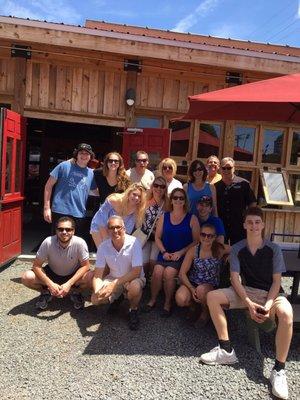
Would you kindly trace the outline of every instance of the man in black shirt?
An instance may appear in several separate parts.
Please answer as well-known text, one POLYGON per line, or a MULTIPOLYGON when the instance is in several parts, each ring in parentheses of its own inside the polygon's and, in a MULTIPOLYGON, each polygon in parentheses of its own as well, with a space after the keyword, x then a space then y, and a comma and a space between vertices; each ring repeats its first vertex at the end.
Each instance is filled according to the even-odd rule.
POLYGON ((256 203, 256 199, 248 181, 235 175, 234 173, 235 169, 235 163, 233 159, 229 157, 221 159, 221 171, 222 179, 215 184, 217 199, 218 215, 222 220, 224 224, 226 235, 225 242, 230 241, 231 245, 246 237, 243 227, 243 215, 247 207, 254 206, 256 203))
POLYGON ((232 287, 211 291, 207 297, 207 302, 210 312, 219 340, 219 346, 201 356, 200 360, 204 363, 212 365, 219 364, 232 364, 238 362, 235 352, 230 343, 226 319, 223 308, 248 308, 250 317, 258 323, 262 323, 268 318, 277 319, 276 346, 276 359, 274 368, 271 373, 270 379, 272 387, 272 393, 276 396, 283 399, 288 399, 288 387, 284 368, 292 336, 293 322, 293 313, 291 305, 285 297, 280 295, 281 287, 281 273, 286 271, 282 254, 278 245, 262 238, 262 232, 264 227, 262 210, 258 207, 247 208, 244 225, 248 237, 232 246, 230 257, 231 279, 232 287))

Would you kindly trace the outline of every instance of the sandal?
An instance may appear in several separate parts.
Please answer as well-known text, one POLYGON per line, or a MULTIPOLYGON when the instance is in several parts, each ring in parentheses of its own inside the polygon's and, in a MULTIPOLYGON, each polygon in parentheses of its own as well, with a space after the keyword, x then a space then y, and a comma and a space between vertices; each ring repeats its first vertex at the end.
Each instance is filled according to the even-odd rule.
POLYGON ((150 312, 155 308, 155 304, 151 306, 152 305, 146 304, 141 308, 143 309, 141 309, 143 313, 148 313, 150 312))

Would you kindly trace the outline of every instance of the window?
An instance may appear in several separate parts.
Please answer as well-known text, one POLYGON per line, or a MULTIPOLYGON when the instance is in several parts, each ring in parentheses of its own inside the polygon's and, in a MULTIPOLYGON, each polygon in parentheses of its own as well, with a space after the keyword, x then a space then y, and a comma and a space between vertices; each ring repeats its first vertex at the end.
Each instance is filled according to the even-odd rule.
POLYGON ((135 127, 140 128, 161 128, 161 118, 150 117, 142 116, 137 116, 135 122, 135 127))
POLYGON ((254 148, 256 128, 254 127, 248 127, 239 125, 235 127, 235 139, 234 156, 233 158, 237 161, 254 162, 254 148))
POLYGON ((282 205, 293 205, 293 201, 290 189, 288 182, 287 177, 284 171, 269 171, 264 169, 260 171, 261 178, 265 199, 267 204, 282 205))
POLYGON ((283 148, 284 132, 280 130, 272 129, 264 129, 263 134, 262 160, 263 163, 270 163, 281 164, 281 160, 283 148))
POLYGON ((180 121, 176 121, 174 122, 170 122, 169 125, 169 129, 171 129, 171 145, 170 152, 171 156, 174 156, 185 157, 188 152, 190 135, 190 128, 191 124, 190 122, 180 121))
POLYGON ((9 137, 7 138, 6 155, 6 167, 5 186, 5 194, 13 192, 12 183, 12 174, 13 162, 12 164, 13 158, 13 138, 9 137))
POLYGON ((253 171, 247 170, 235 170, 236 175, 247 180, 250 184, 252 180, 252 177, 253 171))
POLYGON ((199 138, 197 156, 199 158, 207 158, 211 155, 215 155, 219 156, 220 145, 220 141, 222 132, 222 126, 219 124, 201 123, 199 130, 199 138))
POLYGON ((298 174, 293 174, 289 175, 289 183, 291 191, 291 192, 294 202, 295 205, 300 206, 300 175, 298 174))
POLYGON ((292 146, 290 160, 290 164, 300 166, 300 131, 296 132, 293 132, 292 146))

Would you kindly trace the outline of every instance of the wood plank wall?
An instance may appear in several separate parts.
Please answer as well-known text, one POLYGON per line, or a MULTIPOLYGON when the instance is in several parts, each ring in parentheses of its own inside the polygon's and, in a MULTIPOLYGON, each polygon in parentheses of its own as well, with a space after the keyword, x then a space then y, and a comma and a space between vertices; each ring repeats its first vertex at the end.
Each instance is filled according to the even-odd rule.
POLYGON ((12 95, 14 91, 14 60, 12 59, 0 58, 0 94, 3 95, 12 95))
MULTIPOLYGON (((272 233, 278 233, 293 234, 300 235, 300 213, 292 210, 278 210, 264 209, 265 227, 265 237, 269 239, 272 233)), ((283 241, 289 242, 293 241, 294 242, 300 242, 300 238, 294 238, 292 239, 287 237, 283 241)), ((277 240, 282 241, 278 237, 277 240)))

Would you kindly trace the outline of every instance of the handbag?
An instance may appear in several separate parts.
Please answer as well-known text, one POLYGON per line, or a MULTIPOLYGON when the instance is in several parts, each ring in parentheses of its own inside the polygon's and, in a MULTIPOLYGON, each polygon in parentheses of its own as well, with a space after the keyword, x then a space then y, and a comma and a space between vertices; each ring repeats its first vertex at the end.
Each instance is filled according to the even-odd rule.
POLYGON ((161 207, 159 209, 156 216, 154 221, 148 234, 144 233, 141 228, 137 228, 132 234, 132 236, 136 237, 140 242, 142 246, 143 247, 144 247, 150 236, 153 230, 157 220, 163 207, 164 203, 163 203, 161 207))

